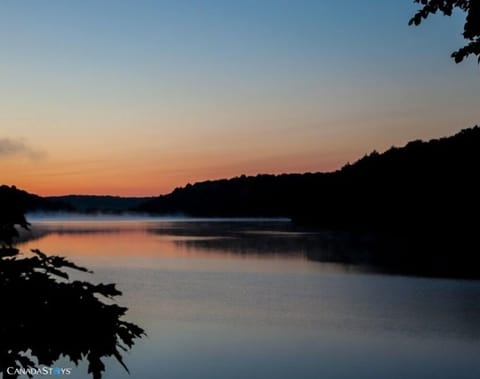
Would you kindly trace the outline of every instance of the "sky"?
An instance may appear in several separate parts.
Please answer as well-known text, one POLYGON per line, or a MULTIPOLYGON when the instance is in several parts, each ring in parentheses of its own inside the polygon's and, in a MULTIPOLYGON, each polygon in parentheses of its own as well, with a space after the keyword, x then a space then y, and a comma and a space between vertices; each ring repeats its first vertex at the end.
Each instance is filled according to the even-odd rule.
POLYGON ((408 26, 408 21, 418 7, 412 0, 171 0, 40 1, 8 0, 0 2, 0 183, 12 185, 40 195, 101 194, 136 196, 166 194, 176 187, 202 180, 267 173, 332 171, 374 150, 383 151, 415 139, 427 139, 450 135, 480 122, 480 69, 474 58, 456 65, 449 54, 461 46, 464 15, 457 13, 452 18, 437 15, 418 27, 408 26))

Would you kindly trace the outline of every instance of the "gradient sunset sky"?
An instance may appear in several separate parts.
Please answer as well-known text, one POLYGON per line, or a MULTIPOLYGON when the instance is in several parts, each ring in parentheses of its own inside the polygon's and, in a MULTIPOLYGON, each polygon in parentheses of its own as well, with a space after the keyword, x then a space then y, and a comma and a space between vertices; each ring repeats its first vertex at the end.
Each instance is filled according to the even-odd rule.
POLYGON ((81 194, 157 195, 189 182, 248 174, 335 170, 375 149, 379 151, 418 138, 425 139, 449 135, 480 122, 480 68, 473 58, 457 66, 448 55, 462 45, 463 14, 450 18, 437 15, 418 28, 406 25, 418 6, 410 0, 302 0, 94 1, 1 1, 0 7, 0 182, 43 195, 81 194))

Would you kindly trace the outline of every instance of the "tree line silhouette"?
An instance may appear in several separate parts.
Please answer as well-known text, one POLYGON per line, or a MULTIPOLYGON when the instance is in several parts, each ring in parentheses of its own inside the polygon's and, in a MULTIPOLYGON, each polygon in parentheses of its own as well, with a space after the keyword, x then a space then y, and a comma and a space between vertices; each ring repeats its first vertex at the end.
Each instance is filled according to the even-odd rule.
POLYGON ((394 147, 383 153, 374 152, 334 172, 295 174, 244 176, 228 179, 201 182, 175 189, 172 193, 147 201, 135 208, 136 211, 170 215, 181 214, 200 217, 288 217, 301 224, 312 224, 334 229, 396 230, 455 229, 467 230, 473 227, 471 220, 478 208, 478 184, 477 175, 480 157, 480 127, 463 130, 455 136, 432 140, 428 142, 414 141, 401 148, 394 147))

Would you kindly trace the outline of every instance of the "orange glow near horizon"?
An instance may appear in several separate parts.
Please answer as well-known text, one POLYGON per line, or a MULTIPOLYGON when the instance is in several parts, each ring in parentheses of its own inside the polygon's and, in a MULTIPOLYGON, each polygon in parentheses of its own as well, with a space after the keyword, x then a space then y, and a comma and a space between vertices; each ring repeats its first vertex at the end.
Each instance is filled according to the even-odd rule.
MULTIPOLYGON (((266 136, 259 135, 257 140, 247 137, 238 138, 237 145, 231 140, 225 141, 226 137, 233 140, 235 135, 229 136, 223 133, 224 140, 213 139, 209 141, 185 141, 180 139, 177 143, 157 149, 145 139, 137 140, 135 149, 130 151, 122 148, 127 145, 114 146, 88 145, 89 140, 77 145, 51 145, 46 155, 37 159, 27 156, 10 156, 0 160, 0 168, 2 184, 13 185, 23 190, 43 196, 58 196, 71 194, 133 196, 155 196, 171 192, 175 188, 201 181, 235 177, 242 175, 273 174, 330 171, 340 168, 347 162, 358 157, 361 147, 350 144, 346 141, 334 143, 325 140, 323 146, 317 143, 315 139, 305 142, 301 138, 290 135, 278 135, 275 140, 267 140, 266 136), (83 152, 81 146, 88 146, 83 152)), ((139 137, 132 133, 132 141, 139 137)))
POLYGON ((252 162, 232 162, 228 165, 228 157, 219 157, 212 162, 199 160, 192 156, 190 160, 183 159, 175 166, 166 167, 165 165, 154 167, 143 162, 138 163, 139 168, 132 162, 124 162, 116 160, 112 163, 91 163, 87 162, 63 166, 52 165, 48 162, 26 164, 20 167, 16 165, 8 166, 0 163, 0 167, 2 174, 2 184, 13 185, 25 191, 43 196, 57 196, 71 194, 128 196, 154 196, 171 192, 174 188, 184 186, 189 183, 235 177, 242 175, 273 174, 300 172, 332 171, 340 167, 346 162, 336 157, 326 157, 323 163, 307 155, 291 162, 288 157, 262 159, 252 162), (85 168, 76 170, 77 165, 85 168))
MULTIPOLYGON (((340 133, 321 139, 314 135, 310 137, 296 134, 280 135, 275 139, 266 140, 265 135, 257 133, 256 138, 239 138, 237 145, 231 140, 221 144, 220 137, 212 138, 212 142, 202 141, 185 146, 180 144, 156 148, 145 140, 139 141, 145 144, 146 148, 140 148, 138 141, 135 149, 124 151, 121 146, 104 148, 100 142, 92 146, 62 144, 52 145, 44 156, 28 156, 19 154, 0 158, 1 184, 13 185, 28 192, 44 196, 58 196, 72 194, 129 196, 155 196, 168 193, 178 187, 182 187, 189 183, 247 175, 316 172, 332 171, 340 168, 348 162, 352 163, 373 150, 383 151, 392 145, 400 146, 413 138, 408 135, 400 136, 393 133, 387 138, 367 133, 351 138, 349 134, 340 133)), ((439 133, 431 134, 426 131, 420 136, 425 139, 437 137, 439 133)), ((418 137, 419 132, 412 129, 411 134, 418 137)), ((132 133, 132 141, 136 137, 132 133)))

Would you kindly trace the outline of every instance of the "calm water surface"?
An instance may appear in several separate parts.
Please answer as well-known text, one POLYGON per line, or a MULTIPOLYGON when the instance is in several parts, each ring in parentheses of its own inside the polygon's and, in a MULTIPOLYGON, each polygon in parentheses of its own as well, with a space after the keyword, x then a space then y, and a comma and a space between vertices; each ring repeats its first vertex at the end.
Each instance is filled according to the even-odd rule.
MULTIPOLYGON (((480 282, 391 276, 374 272, 360 265, 332 263, 323 235, 294 228, 287 222, 192 221, 152 220, 80 220, 34 221, 32 235, 20 245, 20 249, 38 248, 50 254, 63 255, 94 270, 94 275, 78 276, 97 282, 115 282, 125 295, 118 302, 131 308, 127 316, 147 330, 148 337, 140 341, 125 359, 132 373, 129 377, 115 361, 108 361, 105 378, 166 379, 186 378, 215 379, 255 379, 259 378, 294 379, 368 379, 480 378, 480 282), (325 261, 311 260, 311 255, 325 257, 325 261)), ((70 378, 87 378, 86 367, 81 365, 70 378)))

